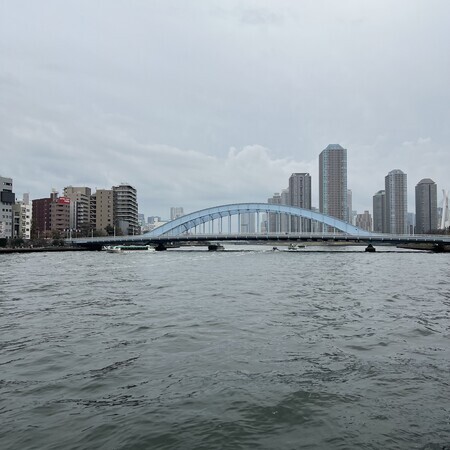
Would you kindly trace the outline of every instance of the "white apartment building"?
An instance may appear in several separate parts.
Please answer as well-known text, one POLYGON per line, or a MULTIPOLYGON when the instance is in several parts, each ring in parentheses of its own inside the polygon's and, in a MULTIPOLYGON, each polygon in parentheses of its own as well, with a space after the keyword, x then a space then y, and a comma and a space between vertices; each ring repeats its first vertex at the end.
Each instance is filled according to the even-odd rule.
POLYGON ((16 202, 13 206, 13 233, 14 237, 25 239, 31 239, 32 212, 32 206, 29 199, 29 194, 25 193, 22 200, 16 202))

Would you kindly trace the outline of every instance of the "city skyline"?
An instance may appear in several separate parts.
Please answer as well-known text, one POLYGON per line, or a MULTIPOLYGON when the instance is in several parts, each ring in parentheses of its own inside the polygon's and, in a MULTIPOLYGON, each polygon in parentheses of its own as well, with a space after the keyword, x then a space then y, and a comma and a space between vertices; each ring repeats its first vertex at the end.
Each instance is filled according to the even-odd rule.
MULTIPOLYGON (((342 209, 341 213, 330 210, 325 211, 325 207, 321 206, 320 197, 317 205, 311 201, 312 183, 311 177, 309 173, 292 173, 287 182, 287 188, 278 190, 273 196, 268 199, 268 203, 278 203, 287 205, 298 206, 308 209, 313 209, 321 210, 329 215, 343 219, 351 223, 355 220, 356 214, 361 213, 361 210, 356 210, 352 208, 352 198, 353 194, 351 189, 347 189, 346 179, 347 157, 347 149, 342 148, 339 144, 329 144, 326 149, 319 154, 319 166, 324 164, 324 160, 328 164, 328 156, 324 156, 332 150, 342 151, 344 155, 334 155, 333 157, 337 172, 343 171, 333 183, 333 187, 330 191, 332 194, 338 187, 337 191, 343 191, 338 194, 333 194, 337 201, 338 208, 342 209), (303 187, 304 180, 308 180, 305 186, 305 193, 303 193, 303 187), (307 195, 302 199, 298 196, 307 195), (275 196, 280 196, 276 200, 275 196), (345 213, 348 214, 344 219, 345 213), (338 169, 343 164, 342 168, 338 169)), ((394 173, 399 173, 406 176, 400 169, 392 169, 384 179, 385 189, 375 192, 370 201, 371 206, 363 211, 370 211, 372 216, 374 216, 374 230, 383 228, 384 232, 390 227, 385 221, 387 217, 381 217, 381 211, 386 205, 384 197, 387 185, 387 178, 394 173), (378 198, 381 193, 383 193, 382 205, 378 198)), ((84 191, 86 188, 91 192, 91 187, 75 187, 71 185, 63 188, 63 196, 71 199, 71 201, 79 200, 80 190, 84 191)), ((184 214, 184 207, 180 206, 176 207, 164 205, 166 211, 158 217, 170 217, 169 221, 184 214)), ((406 213, 415 215, 417 208, 417 185, 414 191, 414 201, 413 205, 409 205, 407 200, 409 193, 408 185, 406 181, 404 186, 406 202, 406 213)), ((20 202, 20 195, 30 196, 30 192, 24 192, 20 193, 14 188, 16 200, 20 202)), ((137 191, 130 183, 122 183, 122 185, 127 185, 134 191, 135 201, 139 199, 137 195, 137 191)), ((442 202, 446 199, 437 199, 437 192, 435 203, 437 208, 442 207, 442 202)), ((146 217, 150 214, 140 207, 139 212, 146 217)), ((319 175, 318 186, 318 192, 320 190, 321 179, 319 175)), ((52 188, 52 192, 59 192, 59 189, 52 188)), ((432 181, 435 191, 438 185, 432 181)), ((330 171, 331 166, 326 169, 326 173, 330 171)), ((100 192, 104 189, 94 188, 100 192)), ((422 184, 423 179, 416 184, 422 184)), ((13 180, 10 176, 5 178, 13 180)), ((240 203, 235 201, 229 203, 240 203)), ((244 203, 249 201, 247 200, 241 202, 244 203)), ((33 199, 38 197, 32 196, 33 199)), ((210 205, 204 207, 210 207, 210 205)))
POLYGON ((236 201, 262 201, 281 188, 292 173, 309 173, 312 178, 312 205, 318 205, 318 153, 330 143, 337 142, 348 150, 348 188, 353 191, 353 209, 361 212, 371 208, 372 196, 383 187, 383 176, 396 167, 409 175, 408 205, 414 205, 414 185, 426 176, 434 180, 440 189, 449 189, 447 173, 450 166, 449 135, 450 110, 448 106, 450 63, 447 49, 449 2, 437 0, 432 5, 416 0, 392 2, 385 1, 301 2, 212 1, 205 3, 176 1, 125 5, 114 0, 108 3, 108 21, 103 8, 88 2, 50 1, 43 3, 8 2, 3 5, 0 21, 0 128, 1 175, 14 178, 16 193, 29 192, 35 199, 47 195, 49 189, 71 185, 103 188, 129 182, 137 188, 141 209, 148 214, 166 216, 169 205, 183 205, 187 212, 236 201))
MULTIPOLYGON (((82 187, 66 186, 61 197, 54 188, 48 197, 30 200, 30 193, 24 193, 21 200, 15 195, 13 178, 1 177, 2 213, 0 220, 0 237, 26 237, 44 235, 51 232, 70 233, 75 232, 86 236, 91 233, 129 235, 139 234, 143 225, 147 230, 169 221, 148 218, 149 229, 145 226, 145 214, 139 213, 136 188, 128 184, 115 185, 110 190, 98 189, 94 192, 87 186, 82 187)), ((422 179, 415 187, 415 212, 407 212, 407 174, 395 168, 385 176, 385 189, 373 194, 373 216, 367 209, 362 213, 353 210, 349 223, 367 231, 396 234, 424 234, 438 230, 438 224, 448 221, 447 206, 438 211, 437 200, 437 185, 429 178, 422 179)), ((293 173, 289 179, 289 187, 267 199, 268 204, 295 206, 308 210, 318 211, 345 222, 351 203, 352 192, 346 188, 346 150, 337 144, 331 144, 318 156, 322 166, 320 182, 324 199, 319 209, 311 205, 311 176, 307 173, 293 173)), ((316 225, 306 219, 290 218, 284 214, 269 213, 257 226, 270 232, 300 232, 316 231, 316 225)), ((170 221, 185 215, 183 206, 172 206, 170 210, 170 221)), ((241 231, 245 229, 245 223, 255 224, 256 214, 250 213, 241 217, 241 231)))

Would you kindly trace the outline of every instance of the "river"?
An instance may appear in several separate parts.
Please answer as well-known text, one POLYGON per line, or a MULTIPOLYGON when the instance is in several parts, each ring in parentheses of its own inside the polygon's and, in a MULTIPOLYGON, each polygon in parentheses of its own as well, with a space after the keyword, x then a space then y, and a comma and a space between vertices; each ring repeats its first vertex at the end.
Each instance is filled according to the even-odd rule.
POLYGON ((359 248, 341 248, 329 251, 276 252, 264 247, 235 247, 233 251, 216 252, 196 251, 139 252, 120 254, 89 252, 0 255, 0 449, 435 449, 450 448, 450 284, 449 255, 402 251, 366 253, 359 248))

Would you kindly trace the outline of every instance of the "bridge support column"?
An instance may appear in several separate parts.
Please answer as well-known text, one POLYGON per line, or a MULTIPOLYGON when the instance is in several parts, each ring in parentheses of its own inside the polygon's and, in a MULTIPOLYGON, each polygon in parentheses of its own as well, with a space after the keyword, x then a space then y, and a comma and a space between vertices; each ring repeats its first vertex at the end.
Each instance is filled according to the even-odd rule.
POLYGON ((166 251, 167 249, 168 248, 164 245, 160 243, 161 244, 159 244, 155 247, 155 251, 166 251))
POLYGON ((369 243, 365 250, 365 252, 375 252, 376 250, 376 248, 370 243, 369 243))

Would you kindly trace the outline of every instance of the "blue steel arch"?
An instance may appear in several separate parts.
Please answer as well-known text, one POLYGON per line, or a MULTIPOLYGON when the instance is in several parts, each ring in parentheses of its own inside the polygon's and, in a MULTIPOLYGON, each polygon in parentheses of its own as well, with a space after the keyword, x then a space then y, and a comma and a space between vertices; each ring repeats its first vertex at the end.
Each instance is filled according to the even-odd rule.
POLYGON ((210 221, 243 213, 274 213, 287 214, 292 216, 301 217, 313 220, 335 228, 347 234, 362 236, 371 236, 371 233, 339 219, 317 212, 297 207, 284 205, 260 203, 241 203, 239 204, 232 204, 213 207, 201 210, 185 215, 144 234, 147 237, 156 237, 170 234, 175 236, 184 233, 197 226, 210 221))

